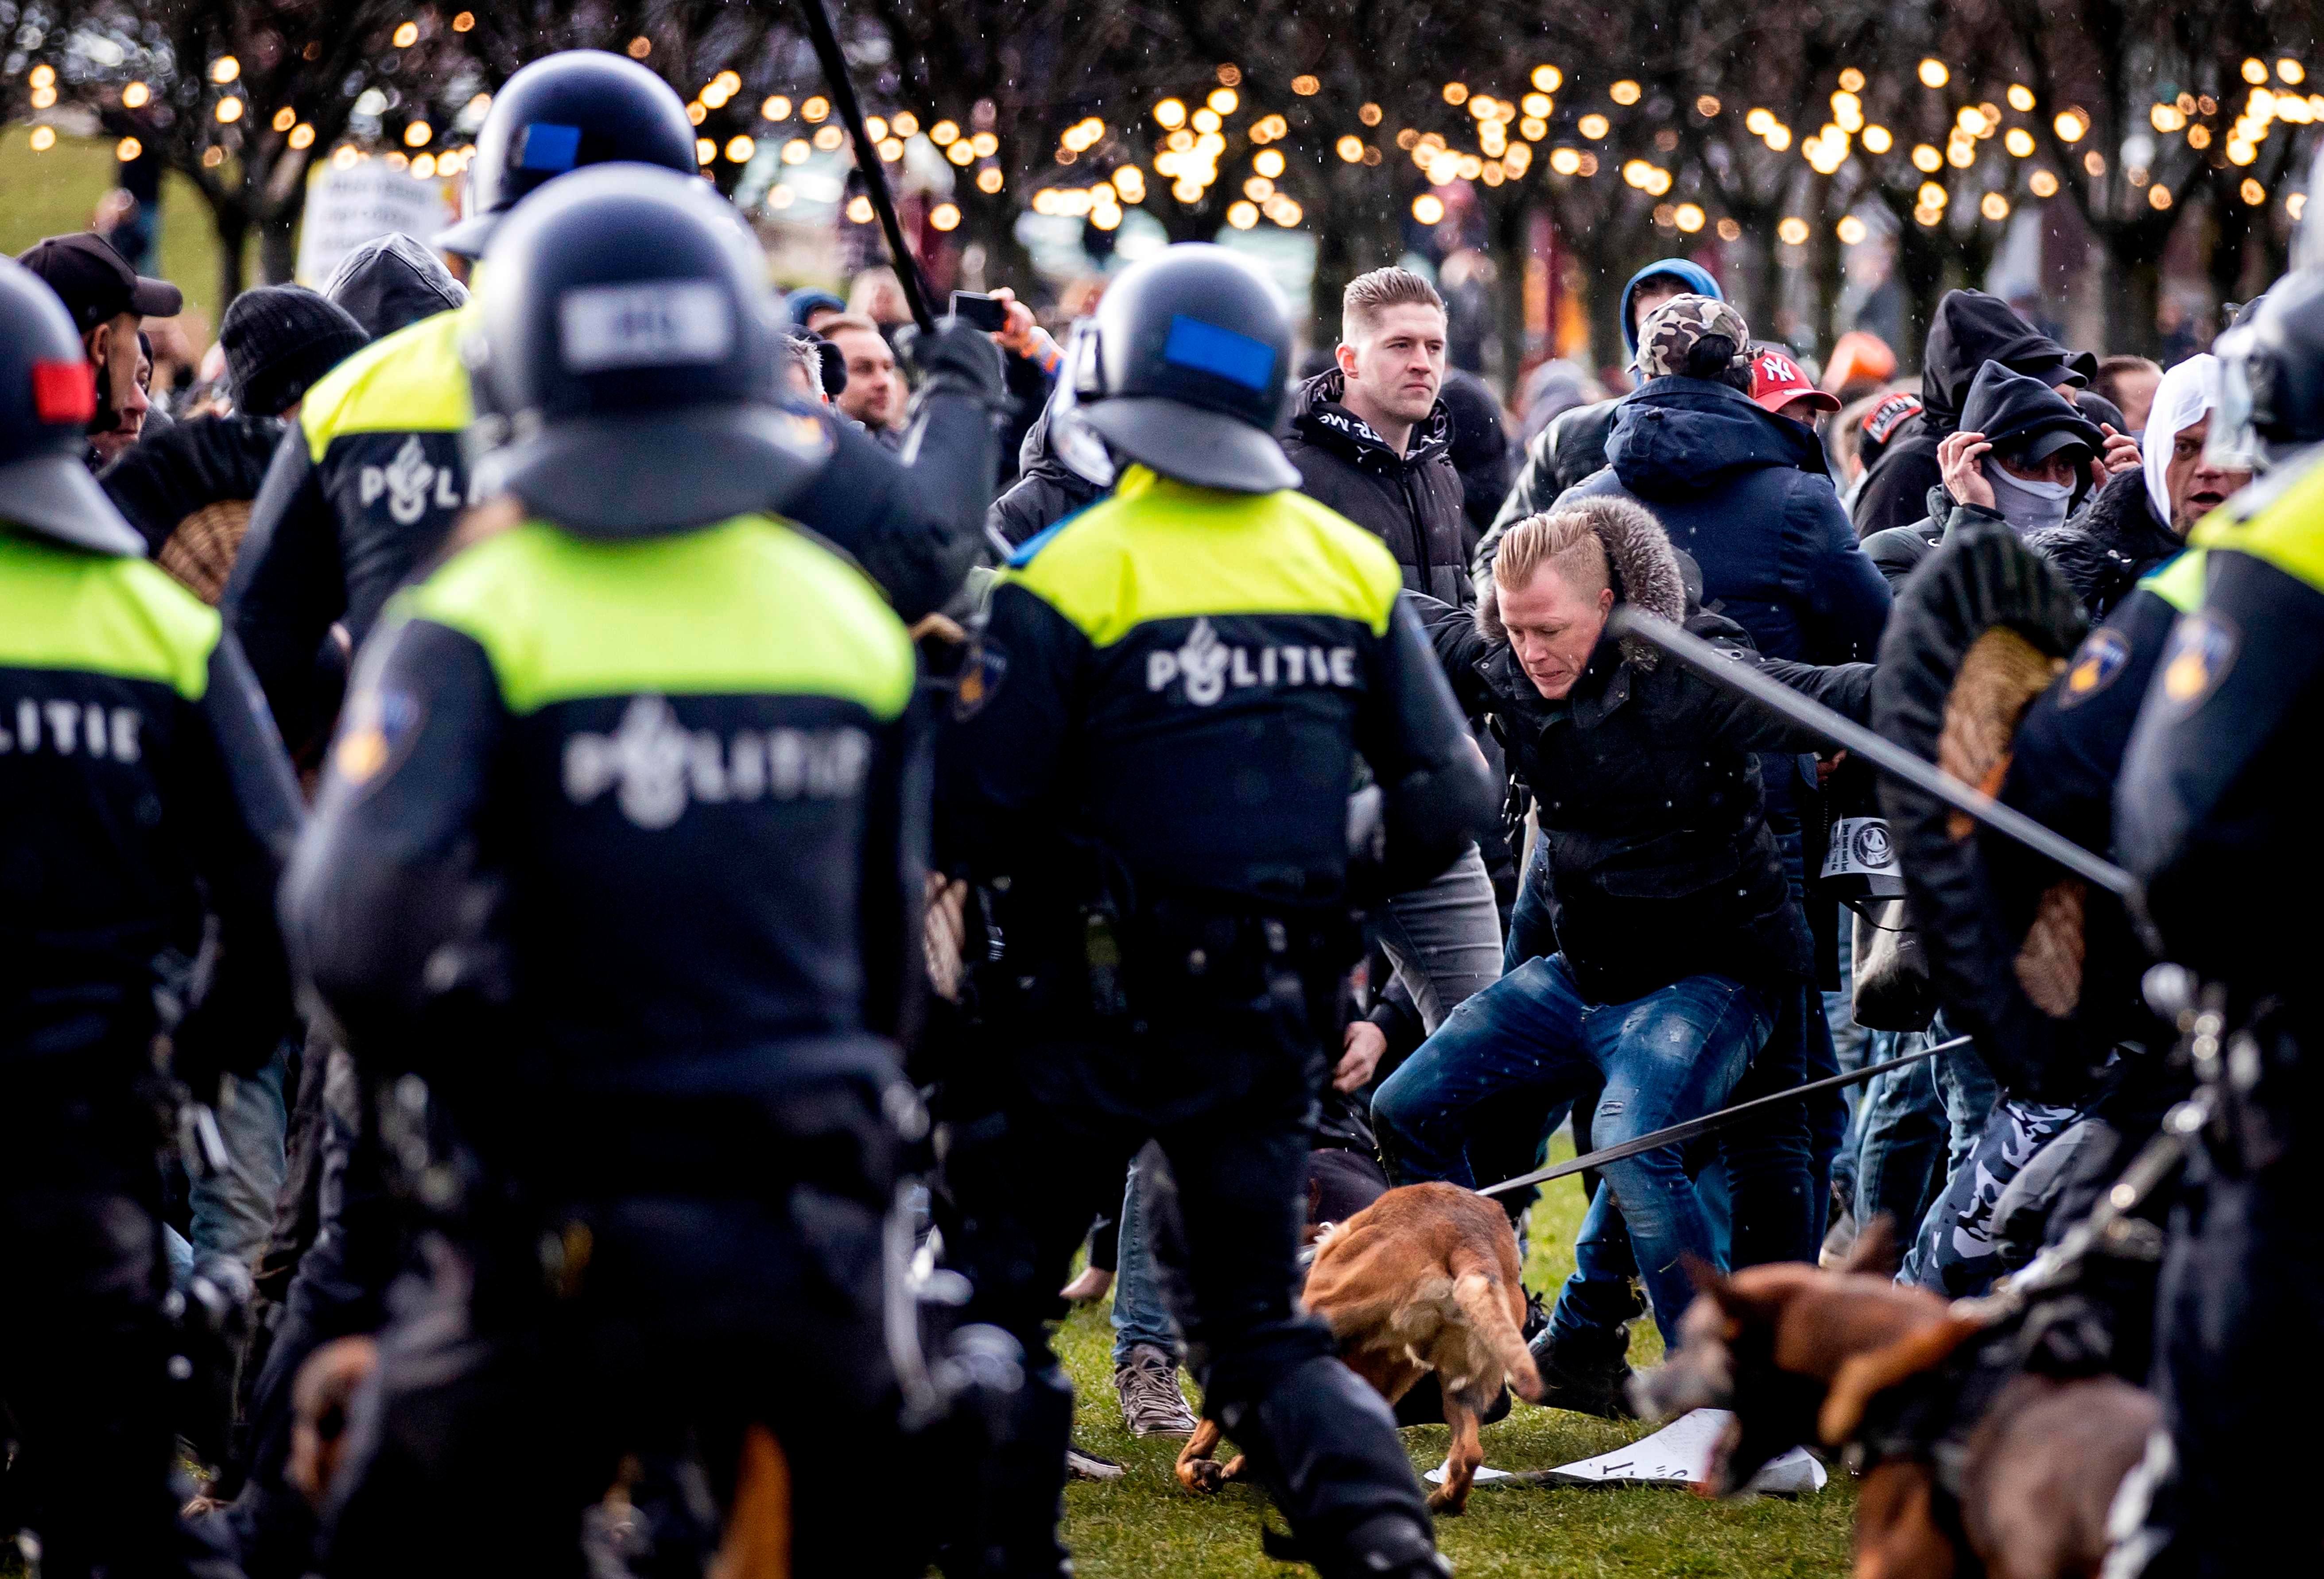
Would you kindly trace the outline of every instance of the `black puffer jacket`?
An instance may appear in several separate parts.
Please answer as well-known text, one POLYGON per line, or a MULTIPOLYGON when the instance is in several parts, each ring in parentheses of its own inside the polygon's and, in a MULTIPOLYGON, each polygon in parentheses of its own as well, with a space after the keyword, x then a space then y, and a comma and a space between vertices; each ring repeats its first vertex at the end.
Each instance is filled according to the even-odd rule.
POLYGON ((985 521, 988 538, 996 532, 1014 546, 1020 546, 1034 537, 1101 497, 1105 491, 1072 470, 1054 454, 1048 443, 1049 411, 1045 408, 1027 432, 1019 451, 1017 481, 989 508, 985 521))
POLYGON ((2143 468, 2135 467, 2110 479, 2081 517, 2027 536, 2027 546, 2053 563, 2071 584, 2094 623, 2105 621, 2143 577, 2186 546, 2154 514, 2143 468))
POLYGON ((1406 587, 1464 609, 1474 601, 1469 579, 1462 482, 1448 453, 1452 422, 1441 399, 1426 420, 1414 429, 1406 453, 1399 457, 1376 432, 1343 405, 1344 374, 1335 368, 1305 382, 1295 399, 1290 432, 1282 439, 1284 452, 1302 474, 1302 491, 1381 537, 1403 568, 1406 587))
POLYGON ((281 418, 244 415, 198 418, 146 436, 107 469, 98 480, 114 504, 146 540, 151 556, 159 557, 171 537, 187 519, 214 503, 254 500, 286 425, 281 418))
MULTIPOLYGON (((1456 693, 1471 714, 1489 714, 1514 773, 1533 790, 1549 858, 1549 905, 1559 944, 1585 996, 1596 1003, 1626 1003, 1692 974, 1716 971, 1757 980, 1809 975, 1811 938, 1765 818, 1763 792, 1753 754, 1812 751, 1822 742, 1635 640, 1603 640, 1566 702, 1545 700, 1514 658, 1493 600, 1481 601, 1473 616, 1416 599, 1456 693)), ((1615 573, 1617 598, 1672 620, 1858 721, 1868 712, 1872 665, 1824 668, 1756 657, 1745 631, 1732 621, 1688 608, 1676 555, 1649 511, 1629 500, 1591 500, 1615 573)))
POLYGON ((1609 399, 1574 408, 1557 416, 1527 446, 1525 460, 1514 483, 1492 521, 1489 535, 1500 533, 1516 522, 1547 510, 1562 493, 1607 465, 1607 448, 1621 399, 1609 399))
POLYGON ((2093 369, 2023 319, 2002 299, 1971 289, 1950 291, 1941 301, 1924 348, 1922 412, 1897 429, 1858 493, 1851 513, 1859 538, 1887 528, 1910 525, 1921 518, 1927 491, 1941 482, 1936 446, 1956 428, 1976 376, 1987 361, 1998 361, 2015 372, 2052 381, 2072 371, 2087 375, 2093 369))

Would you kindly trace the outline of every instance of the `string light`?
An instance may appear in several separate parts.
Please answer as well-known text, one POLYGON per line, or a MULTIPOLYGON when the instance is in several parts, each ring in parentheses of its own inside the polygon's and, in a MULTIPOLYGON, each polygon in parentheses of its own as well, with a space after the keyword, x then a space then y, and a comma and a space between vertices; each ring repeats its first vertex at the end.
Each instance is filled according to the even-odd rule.
POLYGON ((711 138, 697 138, 696 144, 696 150, 698 165, 708 165, 715 160, 717 151, 716 143, 711 138))
POLYGON ((1692 234, 1697 233, 1703 227, 1707 216, 1700 206, 1690 202, 1678 205, 1673 216, 1676 227, 1683 233, 1692 234))
POLYGON ((2036 170, 2029 179, 2029 188, 2037 197, 2047 198, 2055 195, 2059 187, 2058 179, 2053 173, 2046 170, 2036 170))
POLYGON ((736 164, 747 164, 755 154, 756 145, 752 138, 744 134, 737 134, 730 139, 725 146, 724 154, 728 161, 736 164))
POLYGON ((1583 138, 1592 141, 1603 140, 1610 129, 1610 122, 1603 115, 1592 114, 1582 116, 1577 124, 1576 129, 1583 138))
POLYGON ((220 100, 214 110, 215 118, 221 124, 230 124, 239 121, 245 106, 239 97, 229 96, 220 100))
POLYGON ((116 145, 115 155, 119 162, 127 163, 134 161, 142 155, 143 148, 139 140, 132 135, 121 139, 116 145))
POLYGON ((210 69, 210 78, 215 84, 223 85, 233 82, 239 77, 241 69, 237 59, 230 55, 221 57, 213 62, 210 69))
POLYGON ((822 123, 830 114, 829 102, 820 95, 806 99, 799 107, 799 114, 804 120, 810 124, 822 123))
POLYGON ((1637 104, 1643 94, 1640 86, 1636 80, 1621 79, 1611 84, 1609 89, 1609 96, 1616 105, 1627 106, 1637 104))
POLYGON ((2247 177, 2242 182, 2239 188, 2239 194, 2246 205, 2256 207, 2265 203, 2267 194, 2264 187, 2255 179, 2247 177))
POLYGON ((2053 128, 2061 140, 2070 144, 2079 142, 2089 131, 2089 124, 2086 115, 2079 109, 2070 108, 2061 112, 2054 118, 2053 128))
POLYGON ((395 28, 391 39, 392 47, 400 50, 409 48, 417 41, 419 32, 416 23, 406 20, 395 28))
POLYGON ((932 227, 940 232, 949 232, 957 227, 961 219, 961 211, 953 203, 945 202, 937 205, 929 214, 928 222, 932 227))
POLYGON ((29 140, 29 145, 33 151, 45 151, 53 147, 56 141, 56 133, 54 128, 43 125, 33 128, 29 140))
POLYGON ((134 80, 124 85, 122 91, 122 103, 124 107, 133 109, 142 107, 150 101, 151 90, 147 84, 139 80, 134 80))
POLYGON ((1563 73, 1555 65, 1544 64, 1536 67, 1530 75, 1530 80, 1535 87, 1546 94, 1555 94, 1563 86, 1563 73))
POLYGON ((1855 215, 1851 214, 1843 216, 1835 225, 1835 234, 1843 244, 1852 246, 1859 244, 1866 239, 1868 229, 1863 221, 1855 215))
POLYGON ((1876 155, 1885 155, 1895 146, 1892 133, 1886 126, 1874 124, 1865 126, 1860 140, 1867 151, 1876 155))
POLYGON ((1237 201, 1227 208, 1226 216, 1228 224, 1238 230, 1248 230, 1256 225, 1259 217, 1259 212, 1256 205, 1248 201, 1237 201))
POLYGON ((1415 198, 1411 206, 1411 212, 1415 219, 1425 225, 1434 225, 1443 220, 1445 212, 1443 203, 1432 193, 1422 193, 1415 198))
POLYGON ((2010 204, 2004 195, 1997 191, 1988 191, 1981 197, 1979 207, 1981 215, 1988 221, 1998 222, 2007 217, 2010 212, 2010 204))
POLYGON ((1918 78, 1924 87, 1932 89, 1943 87, 1950 81, 1950 69, 1944 63, 1932 58, 1922 60, 1918 67, 1918 78))
POLYGON ((2159 211, 2170 209, 2173 199, 2170 188, 2157 181, 2148 188, 2148 200, 2151 207, 2159 211))

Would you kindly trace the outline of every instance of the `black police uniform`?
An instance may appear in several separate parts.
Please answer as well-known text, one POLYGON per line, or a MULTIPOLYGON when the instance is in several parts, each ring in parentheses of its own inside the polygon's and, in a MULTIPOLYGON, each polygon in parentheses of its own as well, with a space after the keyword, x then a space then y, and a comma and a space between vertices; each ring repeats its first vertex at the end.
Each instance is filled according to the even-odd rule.
POLYGON ((206 989, 171 1032, 177 1074, 207 1099, 220 1069, 263 1063, 291 1021, 289 984, 272 915, 272 882, 300 817, 294 782, 247 666, 214 613, 143 557, 143 543, 106 500, 77 458, 94 390, 70 319, 45 285, 15 264, 0 262, 0 1237, 26 1274, 0 1299, 0 1411, 16 1445, 0 1528, 35 1530, 46 1575, 189 1572, 196 1552, 175 1525, 166 1265, 160 1246, 156 1043, 161 954, 202 952, 207 915, 215 924, 215 965, 206 989))
POLYGON ((883 1327, 883 1243, 907 1105, 892 1041, 916 951, 924 843, 910 713, 917 666, 905 629, 862 572, 754 502, 793 494, 826 459, 819 424, 761 403, 775 364, 768 329, 748 307, 762 262, 733 213, 696 180, 610 167, 537 199, 497 237, 477 302, 484 331, 478 400, 502 442, 477 468, 541 514, 519 523, 513 504, 395 604, 361 664, 316 815, 285 888, 294 950, 364 1063, 420 1077, 398 1097, 398 1124, 421 1140, 420 1195, 447 1213, 383 1341, 378 1398, 326 1533, 334 1574, 581 1572, 580 1514, 614 1483, 624 1455, 699 1459, 724 1499, 753 1424, 788 1442, 795 1572, 900 1572, 911 1521, 862 1507, 862 1465, 894 1432, 896 1382, 883 1327), (624 482, 656 479, 659 515, 624 508, 624 482), (708 448, 727 464, 682 473, 683 456, 708 448), (520 429, 508 417, 547 409, 563 416, 520 429))
POLYGON ((2324 1406, 2324 1367, 2315 1339, 2324 1317, 2324 1226, 2315 1208, 2323 1184, 2324 1001, 2317 992, 2312 928, 2301 921, 2324 877, 2324 848, 2315 837, 2314 747, 2324 727, 2324 468, 2313 456, 2249 488, 2197 527, 2191 540, 2207 550, 2201 604, 2177 623, 2126 752, 2116 809, 2122 860, 2147 886, 2149 908, 2172 957, 2227 989, 2230 1019, 2241 1028, 2207 1074, 2218 1109, 2166 1255, 2158 1318, 2158 1382, 2175 1446, 2175 1482, 2161 1499, 2175 1529, 2154 1572, 2224 1575, 2256 1572, 2311 1541, 2301 1504, 2307 1483, 2296 1455, 2281 1451, 2286 1432, 2324 1406))
MULTIPOLYGON (((294 750, 327 732, 345 666, 325 645, 335 622, 359 646, 395 589, 431 559, 475 492, 459 436, 473 417, 461 346, 477 323, 474 301, 380 338, 316 384, 275 455, 224 601, 294 750)), ((957 325, 912 352, 929 381, 915 421, 918 438, 909 467, 825 408, 815 409, 835 459, 828 474, 786 505, 789 514, 863 563, 908 622, 944 605, 976 555, 995 448, 989 412, 1002 401, 1000 364, 981 335, 957 325)), ((470 216, 437 240, 439 249, 475 258, 525 196, 571 170, 609 161, 648 163, 693 176, 696 133, 674 92, 648 69, 604 51, 570 50, 527 65, 503 87, 480 133, 469 192, 470 216)))
POLYGON ((1204 248, 1177 248, 1118 280, 1098 317, 1099 353, 1070 352, 1068 377, 1090 381, 1079 417, 1134 458, 1112 495, 1028 544, 1001 575, 955 701, 939 803, 949 852, 981 883, 1001 951, 973 972, 982 1036, 947 1077, 945 1180, 962 1219, 952 1256, 975 1285, 970 1310, 1015 1334, 1035 1358, 977 1574, 1056 1574, 1065 1561, 1054 1532, 1073 1399, 1043 1333, 1075 1245, 1130 1152, 1157 1139, 1177 1180, 1194 1305, 1185 1334, 1206 1400, 1326 1574, 1378 1552, 1397 1574, 1433 1571, 1425 1510, 1385 1404, 1336 1359, 1330 1332, 1294 1302, 1304 1164, 1341 976, 1356 953, 1348 914, 1348 792, 1358 751, 1381 783, 1409 877, 1425 881, 1491 821, 1492 794, 1386 550, 1368 533, 1295 491, 1296 475, 1267 439, 1288 342, 1260 286, 1204 248))

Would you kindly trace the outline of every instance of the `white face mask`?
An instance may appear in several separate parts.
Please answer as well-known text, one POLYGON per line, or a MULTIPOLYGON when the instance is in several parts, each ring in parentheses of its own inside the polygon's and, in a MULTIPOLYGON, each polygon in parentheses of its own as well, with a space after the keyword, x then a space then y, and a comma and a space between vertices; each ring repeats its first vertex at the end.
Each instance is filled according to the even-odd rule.
POLYGON ((1997 510, 2021 534, 2061 524, 2077 487, 2073 482, 2057 483, 2024 480, 2015 476, 1988 456, 1981 468, 1994 490, 1997 510))

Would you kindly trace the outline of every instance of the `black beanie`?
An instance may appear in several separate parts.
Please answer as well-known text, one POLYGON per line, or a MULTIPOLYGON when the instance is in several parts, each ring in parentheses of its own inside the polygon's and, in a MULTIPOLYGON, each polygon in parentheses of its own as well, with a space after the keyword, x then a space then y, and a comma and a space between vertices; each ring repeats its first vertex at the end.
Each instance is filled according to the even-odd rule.
POLYGON ((252 288, 235 298, 226 310, 219 335, 238 409, 250 415, 275 416, 303 398, 309 388, 345 358, 369 343, 365 332, 351 314, 318 293, 298 285, 252 288))

